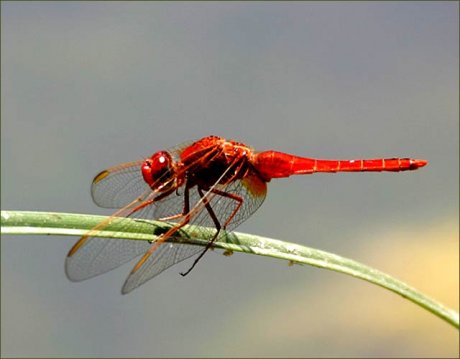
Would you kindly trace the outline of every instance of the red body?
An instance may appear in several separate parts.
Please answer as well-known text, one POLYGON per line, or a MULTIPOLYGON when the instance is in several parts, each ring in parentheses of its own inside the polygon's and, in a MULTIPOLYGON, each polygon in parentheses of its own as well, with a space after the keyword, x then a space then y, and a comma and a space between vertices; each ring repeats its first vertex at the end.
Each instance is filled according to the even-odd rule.
MULTIPOLYGON (((215 136, 208 136, 190 144, 155 153, 147 159, 119 165, 101 172, 93 179, 92 192, 93 200, 102 207, 120 209, 81 238, 70 251, 66 260, 66 273, 71 280, 78 281, 106 272, 143 253, 142 257, 133 268, 121 291, 127 293, 176 263, 196 254, 201 253, 184 275, 188 273, 219 236, 222 229, 232 229, 251 216, 263 202, 267 191, 267 184, 271 179, 318 172, 404 171, 417 169, 426 165, 428 161, 405 158, 374 159, 366 160, 320 160, 296 156, 275 151, 255 152, 249 147, 241 143, 215 136), (177 223, 151 244, 147 242, 94 238, 115 217, 136 217, 144 219, 157 219, 177 223), (215 228, 206 248, 175 243, 164 243, 174 237, 175 233, 187 224, 200 225, 194 232, 203 231, 203 238, 209 238, 208 227, 215 228)), ((121 223, 128 232, 133 222, 126 221, 121 223)))
MULTIPOLYGON (((320 172, 349 172, 390 171, 394 172, 417 169, 426 165, 428 161, 405 158, 371 159, 341 160, 321 160, 297 156, 275 151, 254 152, 250 147, 235 141, 228 141, 223 138, 215 136, 209 136, 193 143, 180 152, 180 161, 174 166, 182 168, 174 173, 181 181, 186 173, 198 183, 209 186, 213 185, 226 170, 233 168, 219 182, 224 184, 241 179, 250 174, 260 176, 260 179, 267 182, 274 178, 288 177, 293 175, 310 174, 320 172)), ((164 172, 165 163, 159 163, 151 170, 143 171, 144 178, 150 186, 158 180, 158 173, 164 172), (149 171, 154 171, 154 175, 148 175, 149 171)), ((158 152, 151 157, 157 157, 158 152)))
POLYGON ((255 155, 252 161, 255 167, 262 176, 267 179, 285 177, 301 174, 310 174, 318 172, 350 172, 389 171, 396 172, 417 169, 426 165, 428 161, 422 160, 416 160, 408 158, 369 159, 343 160, 322 160, 300 157, 279 152, 273 151, 265 151, 255 155))

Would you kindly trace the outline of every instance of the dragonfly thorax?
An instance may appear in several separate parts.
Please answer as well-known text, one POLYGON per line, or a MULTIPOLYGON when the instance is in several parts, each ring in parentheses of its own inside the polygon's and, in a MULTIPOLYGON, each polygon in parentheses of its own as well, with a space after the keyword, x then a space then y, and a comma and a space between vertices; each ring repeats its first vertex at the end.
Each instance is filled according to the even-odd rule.
POLYGON ((200 150, 182 160, 187 173, 187 178, 190 186, 197 185, 203 188, 210 188, 213 184, 218 183, 224 185, 244 177, 249 167, 249 157, 250 151, 246 146, 242 146, 227 142, 223 142, 217 146, 200 150))

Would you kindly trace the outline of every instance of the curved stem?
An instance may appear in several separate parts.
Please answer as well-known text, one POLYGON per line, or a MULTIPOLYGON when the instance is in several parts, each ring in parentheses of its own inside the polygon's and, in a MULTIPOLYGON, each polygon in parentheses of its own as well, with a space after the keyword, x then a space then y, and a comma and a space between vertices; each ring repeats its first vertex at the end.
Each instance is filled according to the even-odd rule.
MULTIPOLYGON (((220 248, 230 252, 234 251, 282 259, 298 264, 306 264, 350 275, 380 286, 396 293, 422 307, 455 327, 459 329, 459 314, 417 290, 385 273, 355 261, 334 254, 288 242, 248 234, 232 232, 219 237, 213 244, 213 248, 220 248)), ((75 236, 80 236, 108 217, 91 215, 44 212, 5 211, 1 211, 1 234, 27 234, 31 235, 47 234, 75 236)), ((151 233, 164 233, 172 225, 164 222, 143 220, 123 219, 135 221, 135 226, 129 226, 132 232, 128 232, 115 220, 98 233, 98 237, 109 238, 119 238, 123 240, 142 240, 151 241, 158 238, 151 233)), ((212 231, 198 231, 196 226, 190 225, 183 227, 171 241, 196 245, 206 246, 210 238, 200 238, 204 233, 209 232, 212 237, 212 231)))

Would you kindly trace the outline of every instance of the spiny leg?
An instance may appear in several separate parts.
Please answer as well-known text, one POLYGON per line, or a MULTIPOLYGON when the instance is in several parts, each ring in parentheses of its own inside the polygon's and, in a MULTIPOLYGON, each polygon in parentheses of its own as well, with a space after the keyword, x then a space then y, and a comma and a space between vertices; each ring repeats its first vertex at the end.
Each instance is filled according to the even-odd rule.
POLYGON ((189 208, 189 187, 187 182, 185 186, 184 197, 184 209, 187 213, 183 217, 185 218, 181 222, 177 224, 166 232, 161 235, 152 245, 149 249, 131 270, 131 275, 138 271, 147 260, 152 254, 152 253, 158 249, 160 245, 173 235, 184 226, 190 222, 191 214, 189 208))
POLYGON ((227 219, 222 227, 225 230, 228 225, 239 210, 241 207, 243 203, 243 198, 240 196, 227 192, 216 189, 212 189, 211 192, 212 192, 223 197, 229 198, 239 203, 237 205, 236 207, 231 214, 227 219))
POLYGON ((234 200, 238 202, 238 205, 226 221, 223 227, 221 225, 210 204, 208 200, 204 195, 201 188, 199 186, 197 189, 200 196, 203 200, 203 202, 211 218, 215 225, 217 231, 210 241, 207 244, 205 248, 195 260, 191 267, 184 273, 179 273, 183 276, 186 276, 195 266, 203 256, 212 246, 214 242, 217 238, 219 233, 222 228, 225 229, 228 224, 238 211, 243 203, 243 199, 236 195, 216 189, 211 189, 210 192, 220 196, 229 198, 234 200))
MULTIPOLYGON (((163 221, 167 221, 177 219, 184 217, 186 217, 188 213, 189 215, 190 210, 189 193, 189 188, 187 184, 185 185, 184 196, 184 205, 181 213, 169 216, 158 218, 158 220, 163 221)), ((188 223, 190 219, 188 217, 187 223, 188 223)))
POLYGON ((215 240, 217 237, 220 231, 221 227, 220 223, 210 205, 208 200, 204 195, 200 187, 196 187, 199 194, 203 201, 204 205, 208 212, 216 228, 216 232, 214 236, 212 238, 207 244, 205 248, 195 260, 192 265, 185 273, 181 272, 180 274, 185 277, 195 266, 199 261, 212 245, 215 240))
MULTIPOLYGON (((131 275, 140 269, 140 268, 146 261, 155 250, 157 250, 160 245, 175 233, 181 228, 190 222, 192 215, 196 214, 199 207, 195 206, 194 208, 190 210, 190 204, 189 195, 190 185, 189 181, 186 181, 185 186, 184 200, 184 204, 183 215, 177 214, 170 217, 177 218, 183 217, 184 219, 174 227, 162 235, 151 247, 144 255, 134 267, 131 272, 131 275)), ((212 217, 215 224, 218 229, 216 235, 212 238, 211 245, 217 236, 221 227, 220 224, 212 210, 207 199, 201 190, 199 193, 207 210, 212 212, 212 217)), ((183 275, 187 275, 196 263, 202 256, 210 246, 209 244, 198 259, 190 269, 185 274, 181 273, 183 275)), ((212 151, 204 157, 214 156, 217 155, 218 151, 212 151)), ((169 194, 178 188, 175 188, 168 191, 168 195, 169 194)))

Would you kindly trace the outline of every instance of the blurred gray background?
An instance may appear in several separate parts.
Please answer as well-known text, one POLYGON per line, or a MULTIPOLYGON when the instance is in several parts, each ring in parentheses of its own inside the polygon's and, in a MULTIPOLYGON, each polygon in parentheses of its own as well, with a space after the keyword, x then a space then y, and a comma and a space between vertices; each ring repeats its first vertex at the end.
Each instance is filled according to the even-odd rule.
MULTIPOLYGON (((459 50, 458 2, 320 2, 200 2, 1 2, 1 209, 111 214, 93 205, 88 188, 94 175, 108 166, 145 157, 160 149, 212 134, 239 140, 259 150, 273 149, 310 157, 331 158, 416 157, 431 161, 420 171, 400 173, 322 174, 271 181, 266 203, 237 230, 303 244, 353 258, 391 274, 458 310, 459 50)), ((63 271, 65 255, 77 238, 44 236, 1 236, 1 356, 15 357, 292 356, 402 357, 407 356, 459 357, 458 331, 422 309, 392 293, 356 279, 311 267, 292 266, 277 260, 241 254, 225 257, 218 251, 208 254, 187 278, 179 275, 191 262, 181 263, 124 297, 119 292, 132 263, 82 283, 69 283, 63 271)))

